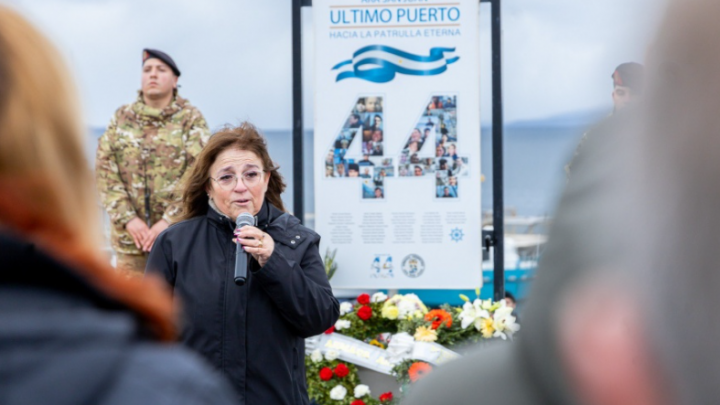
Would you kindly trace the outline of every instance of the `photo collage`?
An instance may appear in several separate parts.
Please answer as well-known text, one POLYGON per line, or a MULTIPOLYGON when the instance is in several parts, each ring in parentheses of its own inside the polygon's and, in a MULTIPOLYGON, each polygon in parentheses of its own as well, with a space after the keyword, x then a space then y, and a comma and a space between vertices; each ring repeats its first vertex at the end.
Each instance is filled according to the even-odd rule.
POLYGON ((383 97, 378 95, 371 95, 358 98, 328 152, 325 162, 325 178, 356 177, 362 178, 362 199, 384 199, 386 194, 385 178, 394 177, 397 169, 397 177, 411 177, 434 176, 436 180, 434 190, 435 198, 459 198, 459 177, 469 176, 468 157, 459 156, 457 126, 457 95, 433 95, 421 116, 411 130, 400 155, 398 167, 393 166, 393 159, 385 156, 385 141, 383 103, 383 97), (348 153, 354 141, 359 141, 362 147, 352 147, 353 153, 348 153))
POLYGON ((416 177, 430 175, 434 175, 436 180, 435 197, 440 198, 459 198, 459 177, 466 177, 468 173, 468 158, 460 156, 458 151, 457 116, 457 96, 439 96, 432 96, 429 103, 421 117, 413 128, 405 145, 399 160, 398 177, 416 177), (422 153, 424 147, 433 140, 434 147, 434 157, 424 157, 428 153, 422 153))
POLYGON ((391 158, 384 158, 384 131, 383 98, 379 96, 368 96, 358 98, 328 153, 325 162, 325 178, 356 177, 362 178, 362 199, 385 199, 385 178, 394 176, 395 169, 391 158), (349 156, 348 151, 355 140, 361 141, 360 156, 349 156))

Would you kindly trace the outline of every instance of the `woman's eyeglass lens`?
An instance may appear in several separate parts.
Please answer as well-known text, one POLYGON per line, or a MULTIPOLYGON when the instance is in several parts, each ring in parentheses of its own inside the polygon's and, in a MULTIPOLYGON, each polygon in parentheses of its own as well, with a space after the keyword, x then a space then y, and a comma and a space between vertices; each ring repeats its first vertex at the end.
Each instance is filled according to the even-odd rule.
MULTIPOLYGON (((217 178, 210 177, 211 179, 217 182, 219 186, 226 190, 230 190, 235 188, 237 186, 238 176, 234 174, 224 174, 217 178)), ((241 174, 241 178, 244 185, 248 187, 252 187, 262 180, 263 171, 248 171, 241 174)))

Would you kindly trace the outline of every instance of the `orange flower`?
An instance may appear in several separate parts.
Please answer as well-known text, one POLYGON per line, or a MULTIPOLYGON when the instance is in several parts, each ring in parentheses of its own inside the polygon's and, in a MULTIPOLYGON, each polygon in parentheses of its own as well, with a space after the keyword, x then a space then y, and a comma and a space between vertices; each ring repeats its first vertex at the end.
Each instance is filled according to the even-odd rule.
POLYGON ((439 326, 444 324, 448 328, 450 328, 452 324, 452 316, 447 311, 440 309, 435 309, 437 310, 432 310, 425 315, 425 321, 433 321, 431 326, 433 330, 437 330, 439 326))
POLYGON ((422 362, 416 362, 411 365, 408 372, 410 380, 414 383, 432 371, 432 367, 428 363, 422 362))

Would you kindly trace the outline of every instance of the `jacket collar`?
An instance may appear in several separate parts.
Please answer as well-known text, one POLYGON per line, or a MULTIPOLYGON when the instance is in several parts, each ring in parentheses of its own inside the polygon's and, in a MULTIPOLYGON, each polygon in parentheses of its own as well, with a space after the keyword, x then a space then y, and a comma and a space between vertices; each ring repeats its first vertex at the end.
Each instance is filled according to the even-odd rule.
POLYGON ((165 121, 184 108, 188 101, 178 95, 174 96, 170 104, 162 109, 153 108, 145 104, 142 91, 139 91, 136 101, 133 105, 132 109, 138 116, 141 119, 149 121, 165 121))
POLYGON ((265 200, 261 208, 256 216, 256 221, 258 228, 265 231, 272 222, 273 218, 271 207, 273 206, 265 200))
MULTIPOLYGON (((291 215, 285 213, 274 206, 266 200, 265 200, 261 208, 255 217, 258 228, 264 231, 271 227, 279 227, 282 229, 287 229, 295 226, 299 224, 299 220, 291 215)), ((235 229, 235 223, 227 216, 219 211, 213 202, 210 201, 206 217, 212 222, 217 224, 223 228, 227 227, 230 229, 235 229)))
POLYGON ((235 223, 227 216, 221 212, 216 206, 212 200, 209 200, 208 205, 206 216, 209 221, 217 225, 222 229, 235 229, 235 223))

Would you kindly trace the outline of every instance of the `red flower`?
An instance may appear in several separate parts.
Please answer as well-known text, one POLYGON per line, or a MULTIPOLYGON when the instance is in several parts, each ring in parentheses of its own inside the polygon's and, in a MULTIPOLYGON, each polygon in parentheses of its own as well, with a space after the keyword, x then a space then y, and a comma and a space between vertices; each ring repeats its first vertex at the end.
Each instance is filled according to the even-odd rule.
POLYGON ((380 395, 379 399, 381 403, 384 403, 392 401, 393 397, 393 396, 392 392, 387 392, 380 395))
POLYGON ((335 331, 335 327, 334 325, 329 328, 329 329, 324 332, 326 334, 331 334, 335 331))
POLYGON ((353 405, 366 405, 364 401, 358 399, 354 401, 350 404, 353 405))
POLYGON ((370 303, 370 296, 367 294, 361 294, 357 299, 358 303, 362 305, 366 305, 370 303))
POLYGON ((336 375, 340 378, 346 377, 349 373, 349 369, 348 368, 345 364, 341 363, 335 367, 334 371, 335 375, 336 375))
POLYGON ((319 376, 321 380, 326 381, 330 380, 333 376, 333 371, 328 367, 323 367, 319 372, 319 376))
POLYGON ((372 310, 369 306, 365 305, 363 305, 358 309, 357 314, 357 315, 361 320, 365 321, 369 320, 372 316, 372 310))
POLYGON ((426 314, 424 319, 427 321, 432 321, 431 329, 435 330, 438 329, 439 326, 444 324, 449 329, 452 325, 452 317, 447 311, 440 309, 432 310, 426 314))

